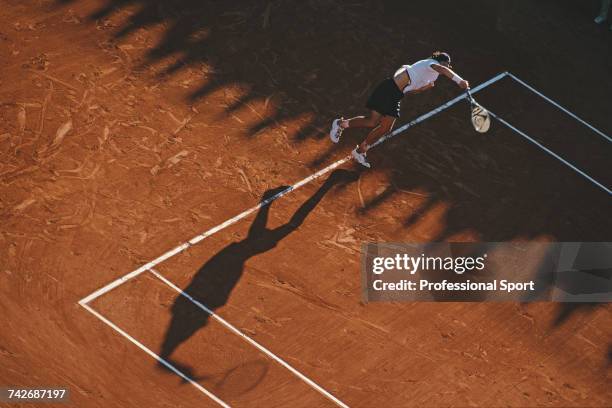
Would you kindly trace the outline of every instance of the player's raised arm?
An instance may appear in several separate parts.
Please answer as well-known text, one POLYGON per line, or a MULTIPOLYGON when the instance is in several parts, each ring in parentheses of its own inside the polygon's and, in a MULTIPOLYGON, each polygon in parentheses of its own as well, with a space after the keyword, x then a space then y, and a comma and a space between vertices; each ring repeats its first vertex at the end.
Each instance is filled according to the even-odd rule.
POLYGON ((469 85, 468 81, 467 81, 462 78, 451 69, 450 68, 440 64, 431 64, 431 68, 440 74, 443 75, 452 80, 462 89, 468 89, 469 85))

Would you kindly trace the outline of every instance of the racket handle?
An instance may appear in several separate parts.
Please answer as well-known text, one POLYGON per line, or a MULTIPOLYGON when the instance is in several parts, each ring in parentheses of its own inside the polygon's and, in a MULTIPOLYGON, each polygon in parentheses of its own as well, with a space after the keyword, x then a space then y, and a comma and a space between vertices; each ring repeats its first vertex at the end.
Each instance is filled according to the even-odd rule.
POLYGON ((473 97, 471 93, 471 89, 468 87, 466 90, 467 97, 470 102, 473 103, 474 103, 474 101, 473 97))

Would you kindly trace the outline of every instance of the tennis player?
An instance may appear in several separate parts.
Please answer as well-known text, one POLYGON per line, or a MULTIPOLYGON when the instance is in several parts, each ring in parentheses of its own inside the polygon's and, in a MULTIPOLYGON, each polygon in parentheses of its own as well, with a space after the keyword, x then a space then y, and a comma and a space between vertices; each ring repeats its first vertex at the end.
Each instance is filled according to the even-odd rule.
POLYGON ((370 164, 366 158, 367 151, 373 144, 391 130, 396 120, 400 115, 400 102, 404 95, 421 93, 434 87, 435 82, 440 74, 452 80, 462 89, 468 89, 470 84, 451 69, 451 56, 445 52, 436 51, 427 59, 421 60, 411 65, 404 65, 396 71, 392 78, 388 78, 379 83, 367 101, 366 106, 371 111, 369 117, 360 116, 349 119, 340 118, 333 121, 329 135, 333 143, 338 143, 344 129, 351 128, 372 128, 364 141, 352 151, 352 156, 361 164, 369 168, 370 164))

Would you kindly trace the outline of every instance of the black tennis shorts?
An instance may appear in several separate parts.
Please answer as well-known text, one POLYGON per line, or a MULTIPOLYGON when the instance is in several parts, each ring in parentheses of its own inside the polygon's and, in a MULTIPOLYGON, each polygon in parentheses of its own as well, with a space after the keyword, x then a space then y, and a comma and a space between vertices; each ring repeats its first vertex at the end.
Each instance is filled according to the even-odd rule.
POLYGON ((397 86, 392 78, 387 78, 377 85, 373 92, 366 103, 366 107, 371 110, 373 110, 383 115, 399 118, 400 114, 400 102, 404 95, 400 89, 397 86))

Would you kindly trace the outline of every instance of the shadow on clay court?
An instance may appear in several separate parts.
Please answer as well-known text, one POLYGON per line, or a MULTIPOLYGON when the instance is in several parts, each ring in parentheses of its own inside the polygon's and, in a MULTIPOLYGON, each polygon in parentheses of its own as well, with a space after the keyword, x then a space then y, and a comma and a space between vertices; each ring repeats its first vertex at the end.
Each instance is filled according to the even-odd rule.
MULTIPOLYGON (((373 87, 407 59, 415 60, 432 54, 431 45, 410 40, 420 33, 427 32, 431 42, 443 44, 450 49, 458 49, 467 41, 474 52, 481 55, 489 52, 484 44, 476 46, 471 39, 486 28, 488 35, 495 37, 496 49, 506 42, 504 35, 497 32, 494 22, 502 9, 483 0, 462 8, 456 8, 451 0, 434 3, 394 0, 358 2, 348 6, 339 1, 315 0, 304 2, 279 1, 255 2, 245 0, 217 2, 201 0, 107 0, 104 5, 86 16, 90 24, 100 24, 110 30, 113 42, 133 42, 132 35, 143 29, 154 30, 163 24, 161 39, 138 59, 135 55, 132 68, 135 74, 152 67, 161 80, 191 67, 201 76, 201 83, 189 91, 188 102, 193 103, 217 91, 238 85, 246 91, 225 107, 228 115, 256 101, 270 102, 271 109, 249 128, 248 136, 254 136, 261 131, 276 124, 299 120, 300 126, 291 136, 296 143, 309 139, 325 139, 331 118, 345 112, 365 113, 364 103, 373 87), (450 24, 466 37, 448 36, 431 27, 445 27, 450 24), (406 15, 428 15, 427 21, 416 17, 406 24, 406 15), (448 7, 454 10, 453 14, 439 13, 438 9, 448 7)), ((491 67, 482 67, 488 73, 501 71, 516 59, 502 56, 483 60, 491 67)), ((348 147, 343 141, 339 146, 335 145, 311 164, 314 168, 348 147)), ((445 99, 454 91, 449 85, 440 96, 431 100, 432 104, 445 99)), ((66 6, 79 0, 57 0, 57 5, 66 6)))
POLYGON ((606 243, 592 243, 580 244, 574 258, 567 264, 560 264, 561 253, 565 244, 556 244, 549 249, 546 258, 542 260, 541 266, 535 277, 536 286, 543 292, 554 291, 553 301, 561 302, 556 312, 556 316, 552 322, 553 327, 557 327, 563 324, 575 313, 587 313, 606 304, 594 302, 595 298, 601 298, 612 291, 612 269, 609 262, 610 256, 610 245, 606 243))
MULTIPOLYGON (((132 33, 163 25, 160 41, 130 67, 136 75, 152 68, 162 80, 189 67, 201 73, 202 83, 189 91, 188 104, 226 88, 238 85, 246 91, 225 107, 228 115, 264 99, 273 108, 247 130, 248 138, 273 125, 299 120, 290 142, 298 144, 310 139, 325 140, 330 119, 343 113, 365 114, 364 103, 376 83, 402 64, 431 54, 433 44, 441 44, 452 53, 464 51, 457 66, 465 77, 477 83, 505 70, 546 79, 550 61, 539 58, 553 51, 551 44, 565 44, 556 54, 556 64, 567 64, 579 57, 569 54, 570 47, 557 36, 575 42, 571 30, 547 29, 564 23, 550 19, 579 11, 582 32, 595 30, 591 17, 596 12, 597 2, 560 2, 562 11, 551 2, 476 1, 457 9, 453 0, 440 2, 368 1, 346 5, 336 1, 317 0, 305 2, 274 1, 270 2, 179 0, 110 0, 87 16, 90 23, 109 21, 113 42, 130 42, 132 33), (125 22, 115 23, 117 15, 129 10, 130 16, 125 22), (525 14, 538 21, 528 23, 525 14)), ((428 240, 449 241, 468 230, 484 241, 532 240, 544 238, 559 241, 607 241, 612 227, 610 198, 496 123, 488 135, 476 135, 469 127, 465 113, 458 114, 451 111, 429 120, 371 153, 375 170, 388 175, 388 183, 382 193, 370 198, 356 216, 370 217, 378 210, 406 192, 422 191, 428 197, 406 211, 397 228, 403 234, 409 234, 423 217, 437 208, 444 207, 444 229, 428 240)), ((203 293, 204 303, 212 308, 224 304, 248 257, 259 253, 245 242, 233 244, 212 258, 199 273, 188 291, 196 289, 198 282, 214 278, 214 269, 220 267, 232 270, 216 295, 203 293), (233 261, 228 260, 228 255, 235 251, 245 251, 233 261)), ((453 84, 441 84, 435 92, 403 100, 403 118, 413 118, 417 112, 425 113, 458 93, 453 84)), ((163 347, 166 357, 209 319, 202 311, 193 311, 193 324, 170 330, 163 347)), ((363 137, 363 132, 348 132, 341 142, 324 149, 310 165, 315 168, 345 153, 363 137)), ((563 322, 581 305, 560 305, 558 322, 563 322)), ((182 297, 175 307, 188 310, 194 306, 182 297)), ((57 5, 68 5, 79 0, 58 0, 57 5)), ((270 243, 274 242, 273 234, 264 228, 270 243)), ((589 71, 576 71, 580 76, 590 76, 589 71)), ((570 141, 565 150, 577 150, 570 141)), ((181 320, 176 313, 173 324, 178 325, 181 320)), ((266 208, 257 218, 268 216, 266 208)), ((278 235, 292 229, 287 225, 278 235)), ((566 17, 576 23, 577 16, 566 17)))
MULTIPOLYGON (((590 243, 588 248, 581 244, 580 248, 571 265, 567 265, 561 268, 559 264, 561 251, 564 244, 560 243, 550 247, 541 262, 541 266, 533 277, 539 292, 549 292, 553 302, 558 302, 554 317, 550 324, 553 329, 558 328, 568 321, 572 316, 591 313, 598 309, 607 307, 606 303, 587 301, 588 296, 593 295, 601 298, 612 291, 612 270, 606 260, 610 258, 608 243, 590 243), (569 270, 562 270, 569 267, 569 270)), ((608 345, 607 365, 612 364, 612 343, 608 345)))
MULTIPOLYGON (((311 197, 302 204, 287 223, 273 229, 266 228, 271 205, 266 205, 259 210, 249 229, 247 237, 241 241, 231 243, 213 256, 201 267, 184 291, 213 311, 226 304, 232 291, 242 276, 246 262, 251 258, 275 248, 279 242, 300 227, 322 199, 333 187, 356 181, 358 173, 346 170, 335 170, 311 197)), ((210 315, 201 309, 185 296, 178 296, 171 308, 172 318, 161 347, 160 357, 168 361, 185 374, 194 379, 191 367, 172 360, 171 356, 175 350, 197 332, 208 324, 210 315)), ((265 192, 262 201, 288 188, 284 186, 265 192)))
MULTIPOLYGON (((430 54, 431 45, 410 40, 428 32, 428 42, 442 44, 452 52, 469 46, 470 54, 462 56, 456 67, 467 77, 477 81, 490 78, 493 73, 514 69, 517 60, 521 60, 520 70, 537 70, 537 66, 524 65, 534 61, 528 51, 512 46, 512 35, 527 11, 542 18, 550 14, 552 5, 536 5, 531 2, 477 1, 458 9, 448 0, 452 13, 439 13, 446 1, 431 4, 396 0, 370 1, 344 6, 337 1, 273 2, 179 0, 171 2, 159 0, 110 0, 88 16, 90 23, 108 21, 114 41, 129 42, 138 30, 163 27, 160 40, 139 59, 134 57, 134 72, 151 68, 164 78, 190 67, 201 73, 204 84, 190 91, 189 103, 229 87, 239 86, 246 91, 226 106, 227 115, 256 101, 270 101, 274 108, 253 124, 247 136, 252 136, 269 127, 293 121, 301 123, 293 132, 294 144, 312 137, 326 142, 330 119, 341 113, 364 114, 363 106, 371 89, 398 65, 430 54), (449 36, 435 27, 451 28, 461 36, 449 36), (127 12, 129 17, 118 22, 116 17, 127 12), (513 51, 507 55, 498 51, 507 47, 513 51), (428 15, 427 21, 419 21, 418 15, 428 15), (474 43, 473 39, 486 37, 487 41, 474 43), (359 31, 338 28, 359 26, 359 31)), ((445 230, 430 240, 441 241, 464 231, 475 231, 483 242, 550 236, 557 240, 607 240, 612 222, 601 222, 601 214, 611 210, 609 200, 588 183, 576 182, 577 176, 496 123, 489 135, 478 135, 470 128, 465 106, 458 106, 459 112, 452 109, 429 120, 373 151, 371 155, 375 171, 388 174, 389 182, 383 193, 371 198, 357 215, 368 216, 379 207, 408 191, 426 191, 427 200, 408 210, 401 227, 407 232, 428 212, 440 205, 448 205, 445 230), (590 217, 585 214, 585 202, 589 203, 590 217)), ((436 91, 406 98, 402 102, 403 120, 425 112, 459 93, 454 85, 440 80, 436 91)), ((339 144, 329 144, 310 165, 317 169, 344 154, 363 137, 364 131, 350 130, 339 144)), ((518 107, 530 109, 535 97, 530 94, 518 107)), ((58 6, 73 3, 79 0, 59 0, 58 6)), ((575 143, 568 142, 564 149, 576 150, 575 143)), ((512 95, 498 94, 499 98, 513 99, 512 95)), ((578 7, 565 1, 563 7, 578 7)), ((546 122, 560 116, 555 112, 546 122)))

